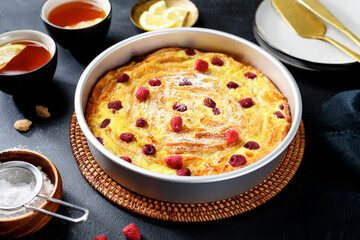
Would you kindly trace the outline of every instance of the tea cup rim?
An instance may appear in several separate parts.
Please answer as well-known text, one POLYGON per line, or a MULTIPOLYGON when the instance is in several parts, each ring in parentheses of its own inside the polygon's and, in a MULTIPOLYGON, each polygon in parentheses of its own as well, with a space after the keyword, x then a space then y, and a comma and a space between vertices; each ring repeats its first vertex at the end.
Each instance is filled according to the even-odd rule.
POLYGON ((71 28, 66 28, 58 26, 52 23, 48 20, 47 15, 55 8, 65 3, 72 2, 77 2, 82 0, 46 0, 42 6, 40 14, 41 19, 47 24, 51 26, 52 27, 66 31, 77 31, 90 28, 95 26, 101 23, 106 20, 109 16, 111 14, 112 10, 111 2, 108 0, 89 0, 85 2, 91 2, 95 3, 101 7, 106 13, 105 17, 99 22, 93 25, 87 27, 70 29, 71 28), (45 11, 50 8, 50 9, 46 15, 45 12, 45 11), (52 7, 49 5, 53 4, 52 7), (98 4, 101 3, 103 4, 98 4))
POLYGON ((26 75, 39 70, 43 68, 57 56, 57 47, 56 43, 53 38, 52 38, 48 35, 42 32, 35 30, 27 29, 23 29, 21 30, 16 30, 10 31, 0 34, 0 46, 2 46, 12 42, 24 40, 38 42, 45 46, 48 51, 50 52, 51 56, 51 58, 43 65, 31 71, 15 74, 1 74, 0 72, 0 76, 17 76, 26 75))

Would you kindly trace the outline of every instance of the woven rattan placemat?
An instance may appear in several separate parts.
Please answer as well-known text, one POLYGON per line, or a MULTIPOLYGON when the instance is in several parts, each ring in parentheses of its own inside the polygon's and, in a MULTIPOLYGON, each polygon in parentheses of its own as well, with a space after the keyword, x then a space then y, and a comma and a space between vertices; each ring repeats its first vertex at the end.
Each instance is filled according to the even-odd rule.
POLYGON ((133 212, 149 217, 164 220, 184 222, 196 222, 209 221, 227 218, 249 211, 263 204, 269 200, 282 190, 288 183, 294 175, 300 164, 303 156, 305 145, 305 131, 303 121, 294 139, 288 148, 286 155, 275 171, 263 182, 246 192, 237 196, 227 199, 210 203, 196 204, 185 204, 173 203, 156 200, 140 195, 125 188, 116 182, 102 170, 93 157, 89 149, 86 138, 83 134, 77 121, 75 113, 73 113, 70 125, 70 141, 72 150, 81 172, 86 179, 96 190, 113 203, 133 212))

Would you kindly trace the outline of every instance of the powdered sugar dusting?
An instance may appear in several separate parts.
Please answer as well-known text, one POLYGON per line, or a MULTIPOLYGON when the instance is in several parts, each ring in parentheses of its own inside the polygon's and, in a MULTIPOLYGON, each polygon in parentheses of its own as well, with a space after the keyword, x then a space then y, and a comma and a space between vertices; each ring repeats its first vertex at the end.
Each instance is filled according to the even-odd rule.
MULTIPOLYGON (((14 202, 10 202, 8 201, 16 199, 15 203, 19 203, 28 196, 29 196, 35 186, 35 182, 31 181, 30 183, 18 183, 14 184, 9 182, 4 179, 0 179, 0 188, 1 192, 0 197, 2 199, 0 203, 5 205, 14 204, 14 202)), ((2 219, 17 217, 28 213, 32 211, 23 207, 15 210, 0 210, 0 219, 4 218, 2 219)), ((54 185, 53 185, 48 177, 45 173, 41 171, 41 167, 36 167, 40 170, 43 180, 43 184, 41 189, 39 193, 44 195, 50 196, 54 189, 54 185)), ((38 197, 36 197, 28 204, 34 207, 39 207, 46 202, 46 200, 38 197)))
MULTIPOLYGON (((0 150, 0 154, 6 152, 10 151, 14 151, 29 150, 29 147, 26 145, 19 145, 16 147, 10 148, 2 150, 0 150)), ((38 145, 35 150, 32 151, 35 151, 39 153, 41 153, 40 147, 38 145)))
POLYGON ((183 72, 179 72, 178 75, 164 77, 164 79, 170 81, 174 81, 176 85, 179 85, 183 80, 184 82, 184 77, 182 76, 186 76, 186 78, 194 87, 198 87, 209 88, 212 86, 212 83, 205 80, 208 79, 217 80, 217 78, 207 75, 200 73, 193 73, 190 75, 189 73, 183 72), (195 76, 192 75, 194 74, 195 76))

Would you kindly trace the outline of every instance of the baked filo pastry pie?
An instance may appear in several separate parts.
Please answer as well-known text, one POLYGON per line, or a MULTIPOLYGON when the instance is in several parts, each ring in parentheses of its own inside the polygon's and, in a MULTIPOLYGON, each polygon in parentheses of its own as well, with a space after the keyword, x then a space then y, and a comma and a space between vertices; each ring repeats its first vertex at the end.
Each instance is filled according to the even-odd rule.
POLYGON ((205 52, 194 49, 186 49, 170 47, 158 50, 146 56, 139 57, 135 60, 115 70, 109 72, 96 83, 86 108, 86 121, 95 137, 110 151, 120 157, 119 161, 127 161, 142 168, 166 174, 185 176, 202 176, 219 174, 239 169, 254 163, 275 149, 285 138, 291 126, 291 117, 287 100, 266 76, 258 70, 223 53, 205 52))

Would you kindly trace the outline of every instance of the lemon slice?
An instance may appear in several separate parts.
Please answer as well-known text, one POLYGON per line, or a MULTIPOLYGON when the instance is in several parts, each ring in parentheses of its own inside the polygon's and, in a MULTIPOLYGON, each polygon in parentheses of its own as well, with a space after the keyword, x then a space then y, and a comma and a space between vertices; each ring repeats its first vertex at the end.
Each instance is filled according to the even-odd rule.
POLYGON ((155 3, 150 6, 148 10, 151 14, 156 15, 162 16, 167 8, 166 5, 165 1, 159 1, 155 3))
POLYGON ((176 23, 175 27, 180 27, 182 26, 185 19, 188 13, 188 12, 185 8, 177 7, 171 7, 165 10, 167 11, 164 12, 164 16, 166 19, 175 21, 176 23))
POLYGON ((70 29, 75 29, 84 28, 95 25, 96 24, 102 21, 104 19, 100 18, 96 18, 96 19, 85 21, 83 21, 73 25, 66 26, 63 28, 70 29))
POLYGON ((27 45, 19 44, 12 44, 10 45, 1 46, 0 49, 0 70, 5 67, 8 62, 9 62, 23 50, 26 46, 27 45))
POLYGON ((158 30, 163 29, 174 27, 176 24, 176 22, 175 21, 166 19, 165 17, 152 14, 150 12, 146 11, 140 16, 139 22, 140 24, 145 30, 150 31, 158 30))

